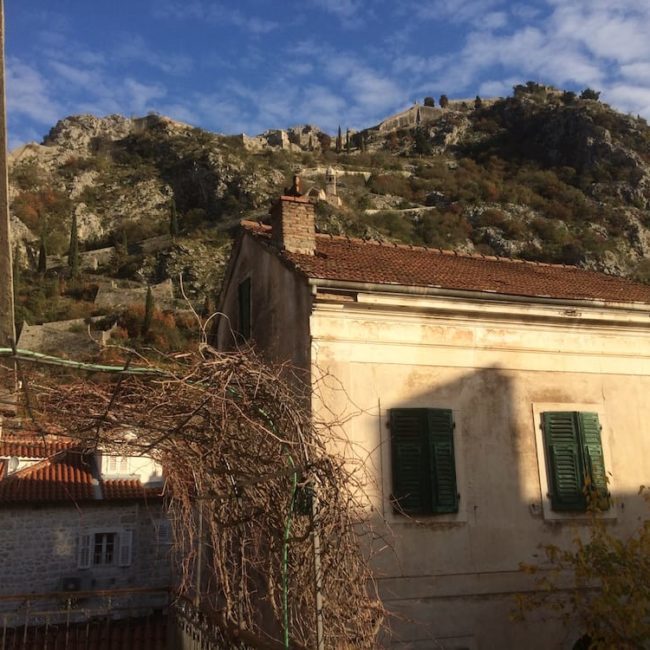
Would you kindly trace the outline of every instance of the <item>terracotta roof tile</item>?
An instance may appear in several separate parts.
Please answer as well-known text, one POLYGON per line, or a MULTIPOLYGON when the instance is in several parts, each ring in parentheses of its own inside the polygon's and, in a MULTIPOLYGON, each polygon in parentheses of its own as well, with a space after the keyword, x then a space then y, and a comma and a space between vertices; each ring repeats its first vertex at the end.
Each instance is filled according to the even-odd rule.
POLYGON ((0 466, 0 504, 42 502, 46 503, 94 500, 132 500, 160 498, 162 494, 162 486, 149 487, 144 485, 137 479, 111 479, 98 481, 98 471, 93 453, 74 446, 75 442, 71 440, 61 440, 54 442, 46 442, 24 439, 19 441, 3 441, 0 447, 2 455, 42 460, 5 477, 4 466, 0 466))
POLYGON ((0 503, 29 502, 51 502, 91 500, 95 498, 92 469, 92 457, 77 450, 68 449, 57 453, 51 457, 10 475, 0 482, 0 503))
POLYGON ((31 436, 18 436, 0 440, 0 457, 10 457, 14 456, 31 459, 41 459, 48 458, 57 453, 72 446, 73 441, 69 440, 44 441, 41 436, 29 435, 31 436))
POLYGON ((102 490, 104 498, 108 500, 118 500, 147 499, 158 498, 162 496, 162 486, 150 487, 146 487, 138 479, 107 479, 102 482, 102 490))
MULTIPOLYGON (((492 292, 509 295, 566 299, 650 304, 650 286, 617 277, 564 265, 554 265, 501 258, 462 254, 430 248, 373 242, 336 236, 317 235, 315 255, 280 252, 279 256, 297 271, 310 278, 379 284, 439 288, 457 290, 492 292)), ((244 221, 242 227, 260 241, 270 241, 270 226, 244 221)))

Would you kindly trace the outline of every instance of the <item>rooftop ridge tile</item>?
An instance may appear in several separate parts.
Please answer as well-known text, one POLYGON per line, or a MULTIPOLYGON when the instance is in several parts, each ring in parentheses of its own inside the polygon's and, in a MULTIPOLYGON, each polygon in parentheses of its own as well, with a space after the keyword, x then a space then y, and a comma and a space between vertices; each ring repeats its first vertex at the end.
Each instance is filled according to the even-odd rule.
MULTIPOLYGON (((524 297, 607 302, 650 305, 650 286, 625 278, 568 265, 475 254, 409 244, 352 238, 346 235, 318 234, 314 256, 268 248, 288 267, 308 278, 324 280, 367 283, 372 285, 413 286, 499 294, 524 297)), ((244 221, 242 230, 267 247, 272 229, 264 224, 244 221)))
MULTIPOLYGON (((416 244, 409 244, 396 241, 384 241, 351 236, 347 234, 337 235, 330 233, 320 233, 316 232, 316 239, 328 238, 334 241, 342 241, 364 245, 385 246, 408 250, 420 250, 436 254, 460 257, 470 259, 485 260, 546 267, 570 269, 575 269, 579 271, 589 271, 572 265, 498 256, 488 255, 481 253, 468 253, 455 250, 416 244)), ((240 221, 240 226, 255 234, 270 234, 273 229, 270 225, 245 219, 240 221), (256 233, 253 231, 261 231, 256 233)))

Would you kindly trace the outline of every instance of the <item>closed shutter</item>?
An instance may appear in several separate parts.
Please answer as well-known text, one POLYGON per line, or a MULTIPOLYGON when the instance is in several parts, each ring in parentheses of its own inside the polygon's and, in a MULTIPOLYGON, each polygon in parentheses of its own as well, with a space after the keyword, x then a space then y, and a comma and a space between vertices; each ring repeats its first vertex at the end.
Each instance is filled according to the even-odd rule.
POLYGON ((393 497, 396 511, 408 514, 438 514, 458 512, 458 504, 453 437, 453 419, 451 410, 441 409, 392 409, 391 414, 391 439, 393 482, 393 497))
POLYGON ((239 334, 245 339, 251 338, 251 278, 247 278, 239 284, 238 291, 239 313, 239 334))
POLYGON ((90 551, 91 541, 91 536, 88 534, 79 535, 78 542, 78 568, 90 568, 91 555, 90 551))
POLYGON ((583 484, 584 468, 582 462, 579 439, 579 433, 574 412, 548 412, 542 414, 543 429, 544 433, 551 502, 554 510, 560 511, 585 510, 586 506, 586 500, 583 491, 583 484))
POLYGON ((133 531, 129 530, 124 530, 119 535, 119 543, 118 562, 119 566, 130 566, 132 562, 132 551, 133 531))
POLYGON ((453 434, 454 424, 451 410, 443 409, 429 409, 427 413, 428 419, 428 436, 431 472, 431 488, 432 512, 439 513, 452 513, 458 511, 458 496, 456 478, 453 434))
POLYGON ((390 413, 392 463, 393 483, 393 499, 396 511, 411 514, 422 514, 431 511, 429 483, 427 479, 428 467, 428 457, 425 443, 426 419, 427 413, 426 409, 393 409, 390 413))
POLYGON ((579 424, 586 475, 589 479, 590 485, 597 493, 599 499, 597 504, 600 509, 609 507, 607 482, 601 437, 601 427, 597 413, 583 412, 577 414, 579 424))

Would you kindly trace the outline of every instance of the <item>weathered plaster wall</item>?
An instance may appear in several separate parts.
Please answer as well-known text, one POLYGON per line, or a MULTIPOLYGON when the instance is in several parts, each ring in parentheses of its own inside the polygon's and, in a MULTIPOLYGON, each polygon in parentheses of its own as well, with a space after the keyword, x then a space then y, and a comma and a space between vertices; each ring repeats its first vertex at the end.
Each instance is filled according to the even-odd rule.
POLYGON ((229 269, 232 275, 225 284, 226 292, 222 297, 220 310, 225 316, 220 319, 217 334, 217 344, 220 349, 231 349, 235 340, 233 333, 239 330, 238 285, 249 276, 251 280, 251 343, 270 359, 278 361, 289 361, 298 368, 308 368, 310 351, 308 325, 312 299, 307 282, 298 277, 280 262, 277 256, 255 242, 248 236, 244 236, 236 258, 229 269))
POLYGON ((650 337, 646 315, 601 309, 569 310, 561 307, 487 303, 417 297, 380 299, 359 295, 357 303, 317 302, 311 320, 313 362, 320 371, 328 371, 341 382, 342 390, 332 383, 321 385, 313 407, 319 413, 323 401, 346 422, 344 428, 367 472, 371 511, 393 546, 376 561, 379 585, 387 606, 399 615, 392 622, 397 647, 430 648, 437 638, 443 647, 540 649, 570 647, 580 634, 569 634, 551 622, 523 625, 509 621, 515 593, 531 588, 530 578, 518 571, 519 562, 540 562, 539 544, 569 545, 578 530, 586 531, 584 516, 551 514, 543 492, 544 461, 537 434, 539 404, 553 404, 553 410, 597 410, 601 417, 604 451, 616 505, 606 514, 618 532, 633 530, 643 505, 636 492, 650 477, 650 337), (436 407, 453 409, 460 513, 428 516, 415 521, 392 512, 388 410, 397 407, 436 407), (379 515, 384 515, 391 529, 383 529, 379 515))
MULTIPOLYGON (((161 588, 170 585, 170 544, 158 542, 158 532, 162 519, 161 505, 157 503, 138 503, 110 505, 103 503, 98 505, 81 504, 66 506, 36 506, 4 507, 0 512, 0 595, 31 594, 43 594, 61 590, 61 578, 80 577, 82 591, 139 587, 161 588), (77 567, 77 547, 79 534, 95 531, 118 532, 124 529, 133 530, 133 550, 131 566, 92 566, 86 570, 77 567)), ((0 609, 6 611, 15 610, 17 602, 0 600, 0 609)))

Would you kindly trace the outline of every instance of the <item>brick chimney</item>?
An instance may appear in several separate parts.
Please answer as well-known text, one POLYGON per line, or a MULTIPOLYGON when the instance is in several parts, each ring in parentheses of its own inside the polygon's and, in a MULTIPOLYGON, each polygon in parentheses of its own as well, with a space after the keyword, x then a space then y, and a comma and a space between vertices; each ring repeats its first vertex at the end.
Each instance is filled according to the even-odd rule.
POLYGON ((285 194, 281 196, 271 209, 272 242, 278 249, 293 253, 313 255, 315 250, 315 207, 310 201, 299 194, 299 178, 295 175, 293 187, 285 190, 285 194))

